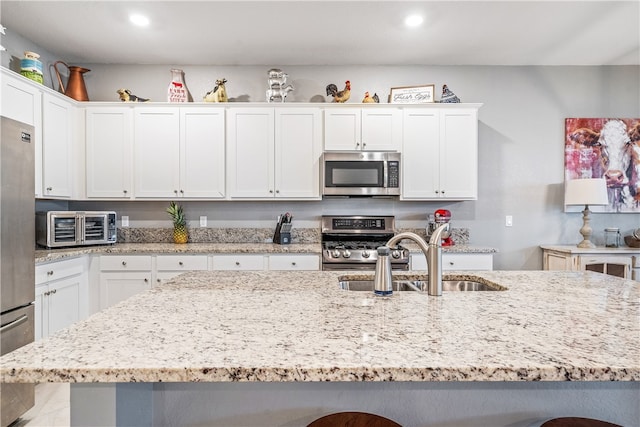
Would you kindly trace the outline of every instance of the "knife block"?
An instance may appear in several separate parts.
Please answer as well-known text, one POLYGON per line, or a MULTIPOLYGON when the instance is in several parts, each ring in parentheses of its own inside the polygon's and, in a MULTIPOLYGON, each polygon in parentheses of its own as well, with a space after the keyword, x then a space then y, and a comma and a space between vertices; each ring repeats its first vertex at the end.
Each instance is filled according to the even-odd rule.
POLYGON ((291 244, 291 234, 290 232, 292 227, 291 223, 285 224, 278 223, 276 227, 275 232, 273 238, 273 243, 280 244, 291 244))

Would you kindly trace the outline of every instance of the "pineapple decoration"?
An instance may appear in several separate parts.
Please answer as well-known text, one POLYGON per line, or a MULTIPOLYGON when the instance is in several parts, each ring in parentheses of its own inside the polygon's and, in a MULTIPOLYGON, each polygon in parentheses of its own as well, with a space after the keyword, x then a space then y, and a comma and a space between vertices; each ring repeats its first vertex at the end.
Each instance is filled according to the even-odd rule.
POLYGON ((182 244, 187 243, 188 239, 188 232, 186 226, 186 222, 182 206, 179 205, 172 201, 167 209, 167 212, 173 220, 174 228, 173 234, 174 242, 182 244))

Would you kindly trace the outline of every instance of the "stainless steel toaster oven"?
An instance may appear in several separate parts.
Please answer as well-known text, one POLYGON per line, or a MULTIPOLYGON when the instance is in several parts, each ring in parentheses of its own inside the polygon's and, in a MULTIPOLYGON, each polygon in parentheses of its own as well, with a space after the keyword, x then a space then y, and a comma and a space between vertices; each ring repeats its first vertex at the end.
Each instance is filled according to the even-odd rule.
POLYGON ((51 248, 58 247, 77 246, 116 243, 117 238, 116 219, 116 213, 109 211, 50 211, 36 213, 36 244, 51 248))

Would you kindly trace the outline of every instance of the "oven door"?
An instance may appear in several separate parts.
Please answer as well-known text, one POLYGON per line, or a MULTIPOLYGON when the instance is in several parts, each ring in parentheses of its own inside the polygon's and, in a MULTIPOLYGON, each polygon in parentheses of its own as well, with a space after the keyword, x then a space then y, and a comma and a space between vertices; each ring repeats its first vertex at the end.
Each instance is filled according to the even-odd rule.
POLYGON ((55 247, 74 246, 80 244, 82 231, 79 227, 79 222, 75 213, 55 212, 52 211, 38 216, 36 220, 40 223, 37 228, 37 243, 44 246, 51 247, 55 247))
POLYGON ((108 221, 108 214, 104 213, 86 213, 82 218, 83 228, 84 232, 83 239, 83 245, 99 244, 108 243, 109 230, 108 221))

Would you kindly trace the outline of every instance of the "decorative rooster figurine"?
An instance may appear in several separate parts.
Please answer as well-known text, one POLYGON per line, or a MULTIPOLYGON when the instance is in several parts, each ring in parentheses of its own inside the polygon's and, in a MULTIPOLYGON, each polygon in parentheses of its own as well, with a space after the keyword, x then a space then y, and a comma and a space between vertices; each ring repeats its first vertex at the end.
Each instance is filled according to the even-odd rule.
POLYGON ((326 92, 327 96, 333 96, 335 102, 339 103, 343 103, 347 101, 350 97, 350 90, 351 88, 349 79, 345 83, 345 89, 339 92, 335 84, 329 84, 326 88, 326 92))
POLYGON ((459 103, 461 102, 459 98, 448 88, 446 84, 444 84, 442 90, 442 94, 440 102, 443 103, 459 103))
POLYGON ((367 91, 362 101, 362 103, 379 103, 379 98, 377 94, 378 93, 374 93, 373 97, 372 95, 371 97, 368 91, 367 91))

